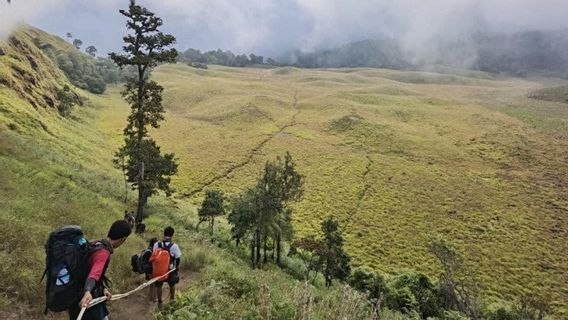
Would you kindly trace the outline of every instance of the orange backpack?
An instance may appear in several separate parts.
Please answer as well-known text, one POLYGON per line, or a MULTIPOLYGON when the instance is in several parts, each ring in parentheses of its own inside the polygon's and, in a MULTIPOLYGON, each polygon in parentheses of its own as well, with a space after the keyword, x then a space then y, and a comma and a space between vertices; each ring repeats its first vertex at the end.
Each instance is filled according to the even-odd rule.
POLYGON ((152 252, 152 254, 149 260, 152 265, 152 278, 161 277, 160 281, 167 281, 170 276, 166 274, 170 271, 171 256, 169 251, 173 244, 171 241, 168 246, 164 246, 163 242, 158 242, 158 248, 152 252))

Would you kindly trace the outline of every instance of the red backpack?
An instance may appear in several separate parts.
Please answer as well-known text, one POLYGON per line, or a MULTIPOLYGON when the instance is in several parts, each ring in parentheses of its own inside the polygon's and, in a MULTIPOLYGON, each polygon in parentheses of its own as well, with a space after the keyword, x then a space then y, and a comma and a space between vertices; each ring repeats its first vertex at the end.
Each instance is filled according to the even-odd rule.
POLYGON ((154 278, 161 277, 160 281, 164 281, 168 280, 169 276, 167 273, 171 270, 173 260, 170 254, 170 250, 173 245, 173 242, 170 242, 167 246, 162 242, 158 242, 158 248, 152 252, 149 260, 152 265, 152 273, 151 277, 154 278))

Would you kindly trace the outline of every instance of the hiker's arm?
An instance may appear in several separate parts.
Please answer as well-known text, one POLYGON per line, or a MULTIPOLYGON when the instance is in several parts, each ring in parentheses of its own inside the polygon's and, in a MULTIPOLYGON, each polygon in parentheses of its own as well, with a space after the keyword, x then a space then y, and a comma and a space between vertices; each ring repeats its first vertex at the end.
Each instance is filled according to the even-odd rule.
POLYGON ((111 254, 106 250, 98 250, 92 254, 90 258, 90 262, 91 268, 86 281, 84 289, 85 292, 92 292, 95 287, 97 283, 102 277, 105 265, 109 258, 111 254))
POLYGON ((175 265, 176 269, 179 269, 179 267, 181 259, 181 251, 178 245, 176 244, 174 244, 171 249, 171 253, 175 259, 175 265))

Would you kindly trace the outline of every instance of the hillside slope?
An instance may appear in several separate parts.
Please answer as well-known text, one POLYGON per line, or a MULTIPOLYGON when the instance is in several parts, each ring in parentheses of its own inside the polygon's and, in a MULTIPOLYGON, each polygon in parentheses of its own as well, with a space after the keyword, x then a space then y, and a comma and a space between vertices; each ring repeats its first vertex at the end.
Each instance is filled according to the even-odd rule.
MULTIPOLYGON (((219 188, 229 194, 235 194, 253 183, 264 161, 286 151, 291 151, 306 179, 305 197, 295 208, 296 237, 319 233, 319 221, 330 215, 339 219, 347 233, 347 246, 356 266, 365 266, 390 275, 401 270, 419 270, 435 277, 440 270, 425 246, 431 237, 441 235, 457 245, 489 295, 508 299, 530 291, 551 294, 556 308, 566 310, 565 298, 567 267, 567 165, 568 105, 529 99, 528 93, 550 83, 544 82, 461 75, 369 69, 309 70, 290 68, 267 70, 214 67, 206 71, 182 66, 161 66, 154 74, 155 79, 166 86, 165 101, 168 112, 167 121, 155 134, 159 142, 180 157, 180 174, 174 183, 182 195, 198 203, 202 189, 219 188)), ((119 135, 121 123, 111 121, 117 112, 126 115, 127 109, 103 111, 103 130, 119 135)))
MULTIPOLYGON (((113 148, 93 125, 97 108, 108 102, 106 97, 93 96, 73 86, 53 61, 36 46, 35 42, 49 43, 52 39, 44 37, 45 33, 19 30, 6 43, 0 44, 4 55, 0 56, 0 168, 0 224, 3 228, 0 234, 0 310, 14 311, 19 307, 26 309, 29 302, 32 314, 44 309, 37 297, 43 297, 43 285, 38 284, 44 265, 44 243, 50 231, 62 225, 71 224, 80 224, 90 239, 102 238, 111 222, 121 217, 125 206, 121 201, 123 191, 121 174, 112 167, 111 159, 113 148), (62 118, 56 110, 57 100, 55 91, 65 85, 73 87, 75 92, 89 102, 82 106, 76 107, 69 118, 62 118)), ((129 251, 119 252, 112 269, 115 275, 128 275, 129 251)), ((142 244, 135 237, 127 246, 132 253, 142 244)), ((117 281, 119 288, 129 280, 117 281)))
MULTIPOLYGON (((83 106, 75 108, 69 118, 60 117, 55 107, 58 102, 51 92, 65 85, 71 85, 66 77, 45 54, 37 49, 33 41, 38 40, 25 30, 15 33, 7 43, 0 44, 3 54, 0 59, 0 164, 0 224, 3 228, 0 237, 0 319, 64 319, 64 315, 44 315, 44 284, 39 282, 44 266, 44 243, 50 231, 63 225, 80 224, 89 239, 103 239, 111 222, 121 218, 124 209, 133 209, 136 200, 130 195, 128 203, 124 203, 124 183, 120 172, 112 167, 112 156, 121 141, 121 130, 113 131, 104 130, 108 120, 123 127, 126 118, 122 112, 128 109, 120 97, 118 88, 114 88, 106 95, 92 95, 72 86, 73 90, 86 102, 83 106)), ((256 291, 259 287, 258 279, 271 280, 273 296, 291 293, 300 287, 299 282, 275 268, 263 271, 255 271, 253 280, 246 260, 224 250, 205 236, 195 230, 196 219, 195 208, 185 202, 175 202, 158 196, 150 201, 147 212, 152 216, 146 220, 148 237, 160 236, 164 226, 170 224, 176 227, 176 242, 180 244, 183 252, 182 288, 194 283, 200 278, 199 291, 208 292, 202 285, 216 282, 230 281, 235 290, 242 290, 241 285, 250 283, 256 291), (201 277, 194 271, 203 271, 201 277)), ((130 269, 130 256, 145 247, 143 239, 132 235, 125 245, 113 254, 109 276, 113 281, 113 292, 123 292, 143 282, 143 276, 133 274, 130 269)), ((140 293, 136 299, 127 299, 109 307, 114 314, 132 316, 136 319, 150 319, 158 315, 140 293), (141 310, 149 314, 132 314, 141 310)), ((253 315, 258 311, 249 298, 237 297, 238 307, 228 312, 253 315)), ((332 291, 334 296, 341 297, 341 288, 332 291)), ((38 32, 39 41, 50 42, 38 32)), ((167 310, 176 313, 175 304, 167 310)), ((180 314, 187 312, 180 305, 180 314)), ((327 296, 326 290, 318 296, 327 296)), ((279 303, 291 303, 281 299, 279 303)), ((302 308, 299 300, 297 308, 302 308)))

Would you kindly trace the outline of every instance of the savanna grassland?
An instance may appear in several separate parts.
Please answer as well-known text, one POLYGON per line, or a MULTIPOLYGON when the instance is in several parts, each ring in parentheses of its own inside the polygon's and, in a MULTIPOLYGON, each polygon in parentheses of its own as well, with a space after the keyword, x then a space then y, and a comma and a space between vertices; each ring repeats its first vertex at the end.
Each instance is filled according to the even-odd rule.
MULTIPOLYGON (((566 85, 562 80, 502 78, 479 72, 435 73, 370 69, 343 69, 305 70, 293 68, 262 69, 217 67, 201 70, 178 64, 161 66, 152 75, 165 89, 166 121, 159 130, 152 132, 164 150, 175 152, 180 162, 179 175, 173 179, 179 200, 190 200, 197 204, 207 188, 218 188, 230 195, 238 193, 254 182, 266 160, 290 151, 306 179, 304 199, 293 208, 296 237, 319 233, 319 222, 329 215, 337 218, 345 231, 347 252, 351 255, 355 266, 363 266, 388 274, 403 270, 419 270, 436 278, 440 268, 426 248, 430 238, 441 236, 454 243, 460 250, 469 266, 490 296, 506 298, 532 292, 551 296, 557 312, 566 314, 568 285, 568 103, 530 98, 530 93, 542 88, 566 85)), ((118 99, 119 88, 112 88, 101 99, 108 99, 97 112, 97 126, 115 146, 120 142, 128 107, 118 99)))
MULTIPOLYGON (((304 285, 270 263, 265 270, 250 270, 247 257, 219 247, 229 239, 227 226, 222 223, 213 238, 196 231, 196 207, 206 189, 219 188, 231 197, 254 183, 265 161, 289 150, 306 178, 304 199, 294 206, 296 238, 319 233, 319 224, 327 215, 337 218, 345 231, 346 247, 354 265, 369 268, 387 276, 407 270, 422 271, 435 279, 441 270, 426 246, 432 237, 443 237, 455 244, 484 288, 484 299, 501 298, 511 301, 527 292, 552 297, 554 318, 567 316, 568 276, 568 105, 566 101, 566 81, 550 79, 511 79, 476 72, 436 68, 437 73, 367 69, 230 68, 213 66, 204 71, 180 64, 159 66, 151 76, 165 87, 166 120, 160 129, 151 132, 165 152, 175 152, 181 165, 173 183, 177 191, 173 200, 158 196, 149 200, 146 236, 156 236, 166 223, 176 225, 177 240, 184 251, 183 267, 195 272, 191 288, 169 308, 183 319, 199 308, 212 319, 241 317, 264 312, 258 308, 270 302, 274 310, 300 310, 305 307, 304 285), (248 287, 253 294, 240 294, 248 287)), ((112 165, 113 154, 121 144, 129 106, 121 99, 119 86, 110 86, 105 94, 94 95, 76 86, 49 55, 79 56, 74 47, 61 39, 28 27, 14 33, 2 47, 0 58, 0 226, 0 318, 40 318, 44 285, 38 284, 45 258, 43 245, 50 231, 64 224, 80 224, 90 240, 104 237, 108 225, 135 206, 134 191, 124 204, 125 185, 120 171, 112 165), (68 84, 82 104, 74 107, 68 118, 58 114, 56 91, 68 84)), ((133 237, 113 257, 110 273, 115 292, 120 292, 143 280, 130 272, 130 256, 144 247, 143 238, 133 237)), ((340 285, 327 289, 315 286, 316 320, 351 314, 345 307, 345 289, 340 285)), ((354 294, 361 305, 366 303, 362 294, 354 294)), ((73 70, 81 70, 85 56, 73 70)))

